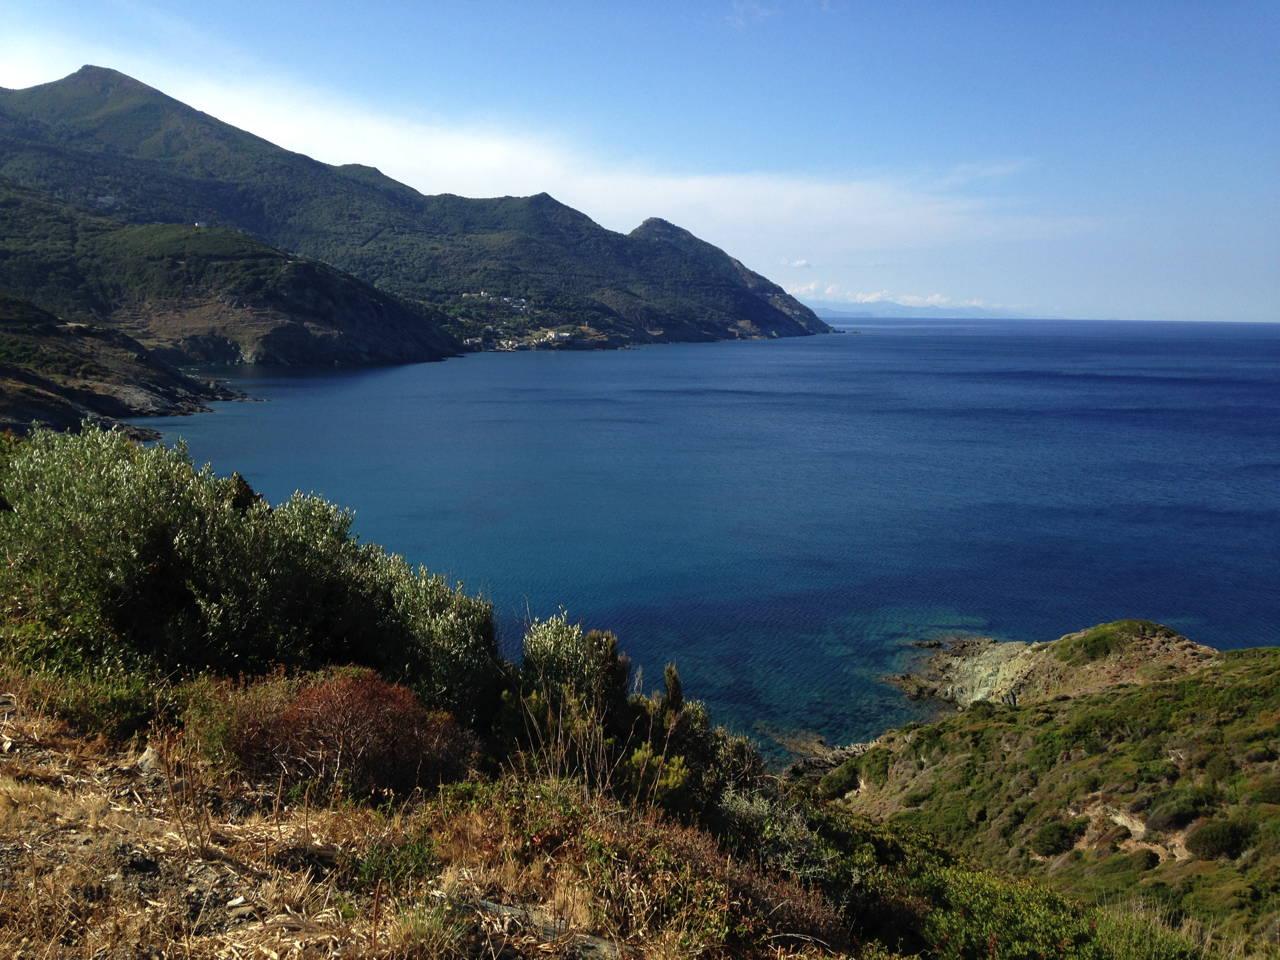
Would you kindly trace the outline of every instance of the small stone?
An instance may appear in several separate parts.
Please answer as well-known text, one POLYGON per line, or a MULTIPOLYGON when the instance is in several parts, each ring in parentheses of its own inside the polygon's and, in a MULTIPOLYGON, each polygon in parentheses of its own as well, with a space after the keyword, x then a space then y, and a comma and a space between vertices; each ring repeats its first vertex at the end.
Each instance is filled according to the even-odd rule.
POLYGON ((148 774, 154 772, 158 769, 160 762, 158 754, 153 747, 149 745, 136 761, 135 766, 139 771, 148 774))

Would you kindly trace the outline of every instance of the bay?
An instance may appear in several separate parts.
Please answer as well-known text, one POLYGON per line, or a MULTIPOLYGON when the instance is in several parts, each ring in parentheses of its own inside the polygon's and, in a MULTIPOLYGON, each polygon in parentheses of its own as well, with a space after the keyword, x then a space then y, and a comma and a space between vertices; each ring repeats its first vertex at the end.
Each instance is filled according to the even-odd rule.
POLYGON ((1280 643, 1280 325, 1067 321, 864 321, 836 335, 787 340, 663 346, 611 352, 480 354, 442 363, 350 372, 235 372, 236 385, 264 402, 220 404, 213 414, 139 421, 223 472, 238 470, 272 501, 308 490, 353 508, 357 532, 494 599, 507 649, 517 649, 523 622, 564 609, 588 625, 614 629, 652 687, 667 660, 678 662, 686 691, 707 701, 716 718, 771 743, 802 730, 839 742, 864 739, 920 713, 877 678, 901 667, 913 641, 962 632, 1038 641, 1121 616, 1160 620, 1203 642, 1226 647, 1280 643))

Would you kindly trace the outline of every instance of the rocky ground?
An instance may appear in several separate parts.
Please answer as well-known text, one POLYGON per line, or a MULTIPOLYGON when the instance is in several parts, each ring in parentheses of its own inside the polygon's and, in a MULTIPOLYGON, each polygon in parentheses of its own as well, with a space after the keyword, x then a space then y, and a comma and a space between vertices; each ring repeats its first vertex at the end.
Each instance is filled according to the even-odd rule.
POLYGON ((547 956, 614 957, 619 953, 612 941, 570 932, 556 910, 528 904, 504 904, 485 898, 481 874, 459 864, 406 891, 407 866, 394 867, 370 882, 369 851, 383 841, 401 839, 401 819, 367 809, 309 805, 306 798, 272 800, 246 786, 237 791, 204 779, 203 768, 176 737, 140 750, 71 735, 61 723, 41 716, 23 716, 13 698, 0 699, 0 955, 13 958, 98 957, 284 958, 288 957, 547 956))
POLYGON ((120 331, 89 324, 63 322, 26 302, 0 296, 0 429, 24 433, 36 422, 58 429, 75 429, 86 419, 109 422, 139 416, 186 414, 207 410, 209 401, 235 399, 242 395, 218 383, 188 375, 152 355, 145 347, 120 331))

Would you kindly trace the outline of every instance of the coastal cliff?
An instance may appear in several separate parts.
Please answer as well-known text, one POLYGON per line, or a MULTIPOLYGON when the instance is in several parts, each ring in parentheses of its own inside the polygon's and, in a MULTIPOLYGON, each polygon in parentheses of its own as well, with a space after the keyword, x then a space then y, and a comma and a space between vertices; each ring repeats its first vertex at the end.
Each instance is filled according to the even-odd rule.
POLYGON ((109 423, 128 417, 183 414, 207 410, 209 401, 235 399, 240 395, 216 383, 189 376, 148 352, 141 344, 120 331, 88 323, 66 323, 29 303, 0 295, 0 429, 24 433, 36 422, 56 429, 76 430, 86 418, 109 423))
POLYGON ((644 343, 800 336, 831 330, 813 311, 725 252, 664 221, 652 218, 627 235, 607 229, 545 193, 524 197, 469 198, 448 194, 424 195, 366 165, 329 165, 277 146, 206 114, 114 69, 88 65, 61 80, 22 90, 0 90, 0 177, 93 215, 132 225, 197 223, 246 235, 272 248, 323 263, 415 308, 424 308, 421 327, 435 335, 446 334, 473 349, 586 348, 644 343))
POLYGON ((238 231, 188 224, 128 225, 0 180, 0 290, 29 301, 64 320, 118 330, 137 340, 156 357, 175 363, 258 364, 276 366, 353 366, 438 360, 459 353, 459 345, 441 329, 442 316, 426 307, 410 304, 326 264, 280 251, 238 231))

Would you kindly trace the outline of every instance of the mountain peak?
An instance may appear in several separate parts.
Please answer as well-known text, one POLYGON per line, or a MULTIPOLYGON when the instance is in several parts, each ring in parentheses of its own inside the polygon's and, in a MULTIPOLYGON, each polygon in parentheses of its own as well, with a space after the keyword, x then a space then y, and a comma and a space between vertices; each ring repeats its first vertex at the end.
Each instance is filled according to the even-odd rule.
POLYGON ((112 68, 91 64, 85 64, 71 74, 66 79, 77 77, 110 78, 120 80, 130 80, 138 82, 122 72, 112 68))
POLYGON ((711 246, 688 230, 662 218, 656 217, 649 217, 631 232, 630 236, 634 238, 657 240, 662 240, 684 245, 692 243, 699 245, 711 246))
POLYGON ((179 105, 159 91, 121 72, 108 68, 88 64, 59 80, 21 89, 4 91, 5 107, 18 114, 30 116, 34 119, 54 122, 82 120, 95 115, 104 110, 164 103, 179 105))
POLYGON ((61 86, 95 90, 105 94, 121 91, 147 91, 159 94, 156 90, 130 76, 114 69, 90 64, 86 64, 70 75, 44 86, 48 87, 61 86))
POLYGON ((686 231, 671 222, 659 217, 649 217, 642 222, 632 233, 647 232, 669 232, 688 233, 686 231))
POLYGON ((558 200, 546 191, 528 196, 526 202, 531 208, 546 211, 571 211, 576 214, 580 212, 558 200))
POLYGON ((629 234, 632 238, 667 242, 691 250, 695 249, 700 251, 722 253, 712 245, 698 237, 687 229, 659 217, 649 217, 629 234))

